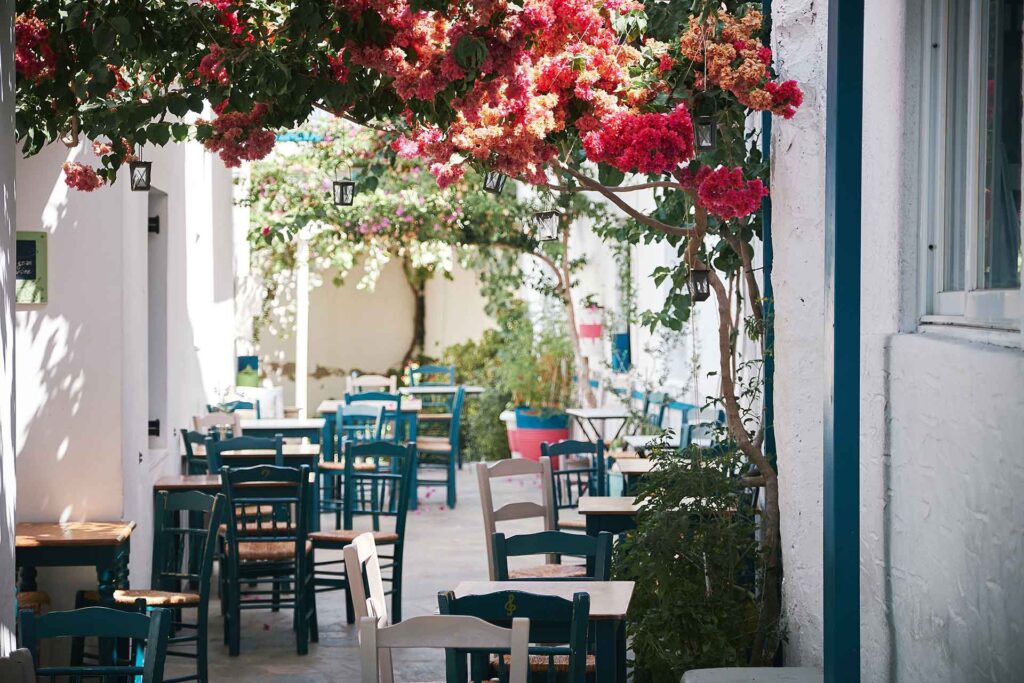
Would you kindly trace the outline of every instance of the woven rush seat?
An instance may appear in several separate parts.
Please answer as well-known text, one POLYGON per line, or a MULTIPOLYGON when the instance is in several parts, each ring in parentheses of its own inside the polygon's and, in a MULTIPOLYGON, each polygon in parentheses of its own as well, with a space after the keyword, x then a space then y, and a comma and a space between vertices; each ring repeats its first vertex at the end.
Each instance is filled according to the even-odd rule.
MULTIPOLYGON (((285 533, 290 533, 291 527, 284 523, 279 523, 275 522, 271 519, 265 519, 260 522, 254 521, 248 521, 238 526, 238 530, 251 535, 265 535, 270 536, 285 533)), ((227 524, 221 524, 218 528, 218 533, 224 537, 227 532, 227 524)))
POLYGON ((448 421, 452 419, 452 413, 419 413, 417 419, 422 422, 425 421, 448 421))
MULTIPOLYGON (((201 603, 199 594, 186 592, 177 592, 154 590, 119 589, 114 591, 114 602, 119 605, 134 605, 137 600, 143 599, 148 607, 176 607, 197 606, 201 603)), ((100 597, 98 591, 84 591, 82 595, 85 600, 94 603, 100 603, 100 597)))
MULTIPOLYGON (((548 671, 549 659, 549 655, 537 654, 529 654, 528 657, 531 672, 541 673, 548 671)), ((554 669, 556 673, 568 673, 569 665, 569 655, 554 655, 554 669)), ((591 673, 596 670, 596 656, 589 653, 586 657, 586 672, 591 673)), ((491 655, 490 660, 491 671, 497 671, 498 660, 497 655, 491 655)), ((510 655, 504 655, 505 663, 506 667, 509 667, 511 663, 510 655)))
POLYGON ((43 607, 49 607, 51 603, 50 596, 45 591, 22 591, 17 593, 18 610, 25 609, 32 610, 36 615, 40 615, 42 611, 43 607))
POLYGON ((509 579, 538 578, 555 578, 586 577, 586 569, 585 565, 546 564, 537 566, 517 569, 509 569, 509 579))
MULTIPOLYGON (((337 461, 321 461, 318 468, 323 471, 343 472, 345 468, 345 463, 337 461)), ((353 470, 361 472, 370 471, 376 471, 377 467, 373 462, 364 461, 353 464, 353 470)))
POLYGON ((558 526, 561 529, 584 530, 586 529, 586 523, 584 519, 576 518, 570 518, 565 520, 559 519, 558 526))
MULTIPOLYGON (((295 555, 295 543, 291 541, 270 541, 266 542, 254 541, 243 541, 238 543, 239 558, 244 561, 285 561, 293 559, 295 555)), ((307 540, 305 546, 306 554, 312 552, 312 543, 307 540)))
MULTIPOLYGON (((357 530, 346 530, 330 530, 310 533, 309 538, 315 546, 322 547, 342 547, 353 542, 356 537, 369 532, 357 530)), ((372 532, 375 543, 380 544, 388 544, 397 542, 399 539, 399 535, 393 532, 379 531, 372 532)))
POLYGON ((448 452, 452 447, 450 442, 447 437, 432 437, 426 436, 417 438, 416 444, 417 450, 425 452, 448 452))

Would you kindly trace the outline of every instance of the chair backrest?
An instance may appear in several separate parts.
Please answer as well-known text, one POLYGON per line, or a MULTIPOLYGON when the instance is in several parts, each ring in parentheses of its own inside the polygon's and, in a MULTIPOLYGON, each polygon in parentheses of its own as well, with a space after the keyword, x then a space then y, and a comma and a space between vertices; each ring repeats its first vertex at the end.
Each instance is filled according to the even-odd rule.
POLYGON ((0 657, 0 681, 7 683, 36 683, 36 680, 32 656, 29 650, 24 648, 13 651, 9 656, 0 657))
POLYGON ((659 429, 662 427, 666 410, 669 402, 667 393, 663 392, 648 392, 645 396, 643 411, 643 419, 647 426, 659 429))
POLYGON ((99 678, 97 671, 114 676, 131 676, 142 683, 162 683, 164 665, 172 618, 171 611, 154 607, 145 614, 106 607, 88 607, 82 609, 49 613, 38 617, 30 610, 22 610, 19 615, 19 636, 22 646, 30 651, 36 667, 36 676, 54 681, 67 677, 79 681, 82 677, 99 678), (112 645, 109 654, 114 662, 117 642, 127 643, 130 656, 128 663, 119 662, 95 665, 39 667, 39 642, 46 639, 63 637, 94 637, 111 639, 112 645))
POLYGON ((208 434, 184 428, 180 430, 182 438, 188 467, 188 474, 202 473, 208 471, 208 464, 206 458, 196 456, 195 449, 195 445, 204 445, 208 434))
POLYGON ((391 430, 387 431, 390 437, 384 436, 387 426, 382 426, 382 437, 391 439, 397 442, 399 438, 399 428, 397 417, 400 413, 403 395, 399 393, 390 393, 379 391, 366 391, 359 393, 351 394, 347 393, 344 397, 345 406, 362 402, 383 402, 385 409, 385 423, 391 424, 391 430))
MULTIPOLYGON (((225 466, 221 468, 222 489, 226 500, 227 512, 226 539, 228 548, 229 571, 238 573, 238 544, 244 542, 294 542, 297 561, 301 564, 306 561, 305 545, 308 535, 309 506, 311 502, 310 468, 304 465, 300 468, 260 465, 250 467, 232 468, 225 466)), ((300 566, 298 575, 302 577, 304 568, 300 566)))
POLYGON ((410 367, 408 371, 410 386, 445 386, 454 385, 456 380, 456 368, 453 366, 429 365, 415 367, 410 367))
POLYGON ((265 463, 284 467, 283 448, 283 435, 277 434, 273 437, 265 437, 243 436, 217 440, 209 436, 206 440, 206 448, 209 472, 217 472, 226 464, 233 466, 252 466, 265 463), (236 453, 240 451, 260 451, 242 458, 224 458, 225 453, 236 453))
MULTIPOLYGON (((550 671, 554 673, 554 656, 569 656, 568 677, 557 679, 571 683, 583 683, 586 678, 586 662, 590 605, 590 595, 584 592, 574 593, 572 601, 556 596, 539 595, 521 591, 506 591, 456 598, 452 591, 438 593, 439 613, 443 615, 460 615, 476 617, 495 625, 508 628, 515 617, 529 619, 530 642, 542 644, 530 648, 530 654, 547 657, 550 671)), ((449 668, 458 664, 450 658, 454 655, 461 661, 464 654, 448 651, 449 668)), ((499 666, 499 679, 504 673, 499 666)))
POLYGON ((214 435, 218 437, 241 436, 240 416, 235 413, 229 413, 217 411, 193 417, 193 430, 208 435, 214 435))
POLYGON ((459 386, 450 405, 451 414, 452 416, 449 422, 449 440, 453 448, 457 453, 459 446, 459 436, 460 432, 461 416, 465 395, 465 387, 459 386))
POLYGON ((179 492, 158 492, 154 505, 154 535, 151 586, 154 590, 180 591, 183 580, 198 584, 200 598, 200 609, 205 609, 208 602, 213 564, 218 542, 218 530, 226 519, 226 500, 223 494, 212 496, 196 491, 179 492), (191 528, 187 522, 188 513, 202 513, 207 519, 206 528, 191 528), (186 555, 186 550, 199 553, 198 562, 192 562, 186 555), (175 522, 185 513, 184 525, 175 522))
POLYGON ((551 461, 545 458, 537 461, 522 458, 501 460, 493 463, 477 463, 477 477, 482 509, 490 579, 495 580, 496 575, 493 559, 492 539, 498 522, 524 519, 541 518, 544 530, 554 530, 556 526, 552 489, 548 482, 551 481, 551 461), (497 477, 540 476, 541 503, 528 500, 515 501, 495 508, 491 481, 497 477))
POLYGON ((349 376, 346 380, 346 393, 353 394, 369 390, 384 390, 392 394, 397 393, 397 377, 393 375, 387 376, 376 374, 364 374, 356 376, 349 376))
POLYGON ((594 571, 593 575, 582 577, 533 577, 514 579, 522 581, 596 580, 603 581, 610 580, 612 544, 612 534, 603 531, 595 537, 583 534, 554 531, 545 531, 532 534, 523 534, 507 537, 501 533, 495 533, 492 540, 493 558, 497 581, 509 581, 508 557, 547 554, 560 554, 593 558, 594 571))
MULTIPOLYGON (((390 624, 385 591, 375 542, 372 534, 368 532, 358 536, 343 549, 346 576, 348 581, 355 617, 358 624, 362 618, 373 615, 381 626, 386 626, 390 624)), ((380 665, 383 670, 391 671, 390 649, 383 649, 379 651, 380 665)))
MULTIPOLYGON (((510 653, 509 683, 526 683, 528 670, 529 619, 514 618, 510 629, 495 626, 475 617, 448 615, 429 615, 414 617, 392 626, 381 626, 374 615, 360 619, 359 641, 363 683, 394 683, 394 671, 381 669, 378 649, 415 648, 444 648, 506 651, 510 653)), ((448 680, 457 680, 455 672, 449 671, 448 680)))
POLYGON ((394 517, 395 523, 394 531, 399 537, 398 544, 403 541, 410 494, 416 463, 416 450, 414 444, 399 444, 383 441, 357 444, 350 442, 345 445, 344 492, 344 524, 346 529, 352 529, 354 516, 371 515, 373 530, 380 530, 380 517, 394 517), (372 470, 355 469, 356 458, 374 462, 375 466, 372 470))
POLYGON ((566 440, 556 443, 541 443, 541 451, 542 459, 559 457, 557 470, 552 463, 551 487, 552 485, 556 522, 558 510, 577 508, 580 496, 585 494, 594 495, 605 495, 606 485, 606 469, 604 453, 604 444, 600 441, 595 443, 587 441, 566 440))
POLYGON ((356 402, 358 403, 338 405, 336 424, 339 448, 344 448, 345 442, 362 443, 382 440, 384 405, 379 403, 356 402))

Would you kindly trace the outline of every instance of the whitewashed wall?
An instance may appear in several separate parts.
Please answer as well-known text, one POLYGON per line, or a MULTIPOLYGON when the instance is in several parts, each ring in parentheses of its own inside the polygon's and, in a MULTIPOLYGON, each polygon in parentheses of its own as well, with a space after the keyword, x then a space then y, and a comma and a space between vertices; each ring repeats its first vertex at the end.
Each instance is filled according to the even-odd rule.
MULTIPOLYGON (((1024 467, 1019 458, 1024 437, 1024 362, 1020 333, 1001 335, 998 346, 971 329, 947 331, 919 326, 917 227, 918 89, 921 76, 919 26, 921 0, 868 0, 865 57, 861 450, 861 595, 862 681, 1002 681, 1019 679, 1024 653, 1019 647, 1024 609, 1024 548, 1020 534, 1024 509, 1016 493, 1024 483, 1024 467)), ((782 488, 785 601, 789 632, 786 660, 793 665, 822 663, 821 551, 822 337, 823 332, 824 86, 826 16, 811 0, 777 0, 774 6, 775 48, 783 77, 799 79, 809 97, 796 119, 776 124, 773 165, 777 356, 777 429, 782 488)))

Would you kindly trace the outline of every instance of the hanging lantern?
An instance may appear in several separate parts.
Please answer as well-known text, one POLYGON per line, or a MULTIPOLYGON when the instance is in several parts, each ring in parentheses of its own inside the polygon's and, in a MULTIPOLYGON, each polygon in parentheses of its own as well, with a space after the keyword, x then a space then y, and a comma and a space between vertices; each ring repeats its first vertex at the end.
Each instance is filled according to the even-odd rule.
POLYGON ((541 241, 553 241, 559 239, 559 226, 561 217, 561 213, 556 210, 546 210, 537 212, 533 214, 533 225, 537 239, 541 241))
POLYGON ((333 203, 338 206, 353 206, 355 190, 355 183, 350 179, 333 180, 333 203))
POLYGON ((716 126, 713 117, 709 116, 702 116, 697 118, 694 127, 695 141, 695 145, 698 152, 709 152, 714 150, 716 145, 716 126))
POLYGON ((137 160, 129 162, 130 182, 130 189, 133 191, 148 192, 151 187, 151 168, 152 162, 137 160))
POLYGON ((484 191, 497 195, 501 193, 507 180, 507 176, 501 172, 495 171, 488 171, 484 177, 484 191))
POLYGON ((688 288, 691 300, 694 302, 701 302, 707 300, 710 295, 710 289, 708 277, 708 269, 703 266, 699 266, 691 268, 688 276, 688 288))

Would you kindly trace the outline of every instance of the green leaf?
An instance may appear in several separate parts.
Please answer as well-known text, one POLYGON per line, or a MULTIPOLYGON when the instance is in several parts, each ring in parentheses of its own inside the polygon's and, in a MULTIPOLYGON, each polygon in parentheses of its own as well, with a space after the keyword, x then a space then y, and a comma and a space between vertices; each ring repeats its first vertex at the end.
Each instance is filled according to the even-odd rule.
POLYGON ((167 107, 171 114, 178 116, 183 116, 189 112, 189 104, 188 100, 182 97, 174 96, 168 97, 167 107))
POLYGON ((170 125, 167 123, 156 123, 149 126, 147 130, 147 138, 152 142, 158 145, 164 145, 168 143, 170 139, 170 125))
POLYGON ((172 135, 175 141, 182 142, 188 139, 190 129, 189 125, 182 123, 175 123, 171 125, 172 135))
POLYGON ((601 184, 610 187, 615 187, 620 185, 625 178, 625 174, 620 170, 605 164, 600 164, 598 170, 598 179, 601 184))

